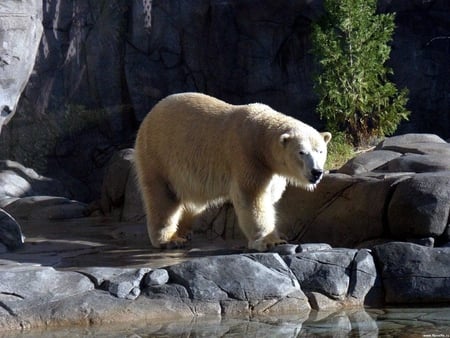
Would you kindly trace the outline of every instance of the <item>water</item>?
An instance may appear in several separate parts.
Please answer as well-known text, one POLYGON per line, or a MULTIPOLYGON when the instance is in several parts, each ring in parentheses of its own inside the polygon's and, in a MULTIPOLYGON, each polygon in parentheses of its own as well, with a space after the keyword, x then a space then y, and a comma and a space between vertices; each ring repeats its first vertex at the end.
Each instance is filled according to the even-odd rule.
POLYGON ((71 328, 47 330, 35 330, 18 333, 0 333, 0 337, 21 337, 26 338, 55 337, 125 337, 129 338, 150 337, 259 337, 281 337, 285 338, 302 337, 421 337, 450 337, 450 308, 445 306, 440 308, 389 308, 381 309, 349 310, 329 313, 312 311, 308 316, 295 315, 275 317, 260 317, 249 320, 245 318, 239 319, 199 318, 189 321, 180 321, 169 323, 160 323, 156 322, 139 325, 134 324, 118 326, 111 325, 82 328, 71 328))

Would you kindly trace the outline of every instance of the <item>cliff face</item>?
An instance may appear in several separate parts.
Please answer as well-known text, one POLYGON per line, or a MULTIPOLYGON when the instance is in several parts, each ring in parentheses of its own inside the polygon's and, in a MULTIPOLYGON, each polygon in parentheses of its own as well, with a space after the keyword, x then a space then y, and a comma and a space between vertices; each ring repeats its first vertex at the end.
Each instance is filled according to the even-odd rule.
POLYGON ((0 133, 3 125, 11 119, 15 112, 19 97, 26 85, 29 77, 32 71, 39 43, 42 33, 42 1, 34 0, 3 0, 0 4, 0 115, 0 133))
MULTIPOLYGON (((44 32, 33 73, 19 103, 18 113, 1 135, 0 157, 16 159, 44 173, 71 181, 77 198, 88 199, 97 194, 103 167, 115 150, 123 145, 131 145, 139 122, 158 100, 171 93, 185 91, 201 91, 234 103, 263 102, 278 110, 297 117, 321 129, 321 124, 314 111, 317 100, 312 89, 313 60, 310 52, 310 24, 322 14, 321 0, 272 1, 268 0, 121 0, 77 1, 43 0, 43 18, 44 32)), ((434 132, 445 138, 450 137, 449 97, 450 87, 450 38, 450 1, 440 0, 399 2, 384 0, 378 4, 381 12, 397 12, 397 25, 390 63, 395 73, 394 81, 401 87, 409 87, 411 120, 402 125, 399 131, 434 132)))

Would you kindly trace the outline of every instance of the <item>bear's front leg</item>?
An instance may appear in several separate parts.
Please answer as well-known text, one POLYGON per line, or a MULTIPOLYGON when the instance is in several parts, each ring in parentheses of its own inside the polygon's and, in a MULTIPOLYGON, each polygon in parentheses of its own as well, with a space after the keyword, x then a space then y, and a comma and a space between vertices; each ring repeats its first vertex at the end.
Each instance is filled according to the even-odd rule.
POLYGON ((268 191, 257 195, 240 191, 232 198, 235 211, 238 218, 239 225, 248 240, 248 245, 249 249, 254 249, 260 251, 266 251, 278 245, 286 244, 286 241, 281 239, 278 234, 275 226, 276 220, 276 214, 272 199, 272 197, 268 191))

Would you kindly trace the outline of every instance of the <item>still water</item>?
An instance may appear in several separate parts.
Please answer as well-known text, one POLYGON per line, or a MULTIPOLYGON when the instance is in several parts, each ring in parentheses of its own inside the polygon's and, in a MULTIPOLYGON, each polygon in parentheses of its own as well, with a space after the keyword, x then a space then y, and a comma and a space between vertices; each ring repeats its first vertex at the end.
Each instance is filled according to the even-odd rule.
POLYGON ((330 313, 313 311, 305 318, 299 315, 294 315, 278 317, 261 317, 250 320, 244 318, 240 319, 213 319, 201 318, 187 322, 182 321, 169 323, 149 323, 145 325, 133 325, 116 327, 112 325, 84 328, 36 331, 36 330, 14 334, 0 333, 0 337, 31 337, 35 338, 52 337, 125 337, 129 338, 160 337, 272 337, 288 338, 295 337, 428 337, 450 337, 450 307, 440 308, 389 308, 381 309, 349 310, 330 313))

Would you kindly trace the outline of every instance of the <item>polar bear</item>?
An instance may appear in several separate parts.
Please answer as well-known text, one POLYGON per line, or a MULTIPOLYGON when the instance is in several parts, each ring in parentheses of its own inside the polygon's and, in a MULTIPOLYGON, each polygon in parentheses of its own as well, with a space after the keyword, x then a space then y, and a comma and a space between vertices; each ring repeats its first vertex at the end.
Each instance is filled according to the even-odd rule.
POLYGON ((276 228, 276 213, 274 205, 281 197, 288 182, 312 191, 322 178, 327 154, 327 144, 332 136, 329 132, 320 133, 310 126, 276 111, 264 104, 232 105, 201 93, 182 93, 169 96, 157 103, 143 121, 138 131, 135 146, 135 162, 138 181, 146 211, 148 232, 152 245, 158 248, 183 246, 187 240, 178 232, 207 206, 229 201, 233 204, 239 225, 247 239, 249 248, 262 251, 286 242, 279 237, 276 228))

